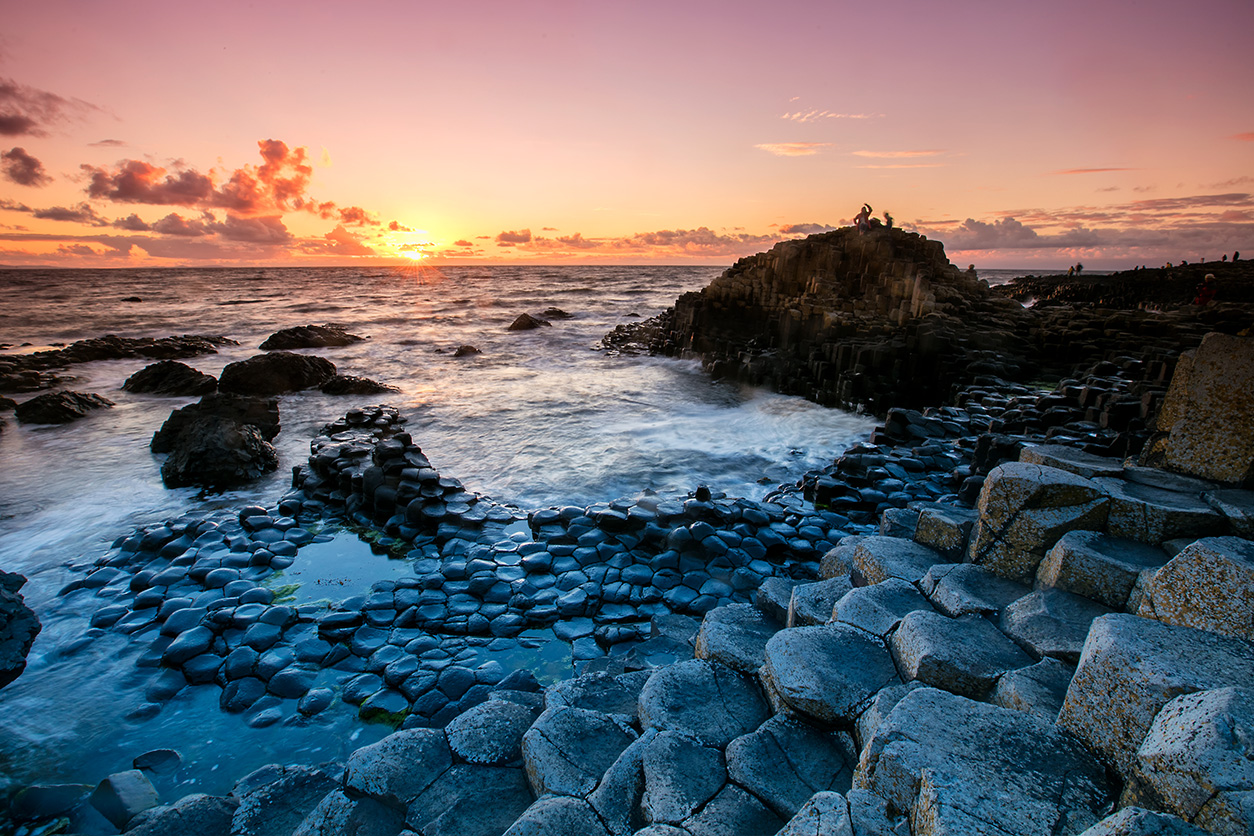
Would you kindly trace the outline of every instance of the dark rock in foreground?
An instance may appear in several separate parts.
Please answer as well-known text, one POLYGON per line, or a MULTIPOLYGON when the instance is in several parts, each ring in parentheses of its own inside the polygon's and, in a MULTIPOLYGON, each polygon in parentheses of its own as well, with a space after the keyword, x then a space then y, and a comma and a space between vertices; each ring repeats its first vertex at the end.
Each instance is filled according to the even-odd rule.
POLYGON ((379 383, 370 379, 348 375, 337 374, 321 386, 320 390, 325 394, 332 395, 369 395, 400 392, 397 387, 379 383))
POLYGON ((206 395, 215 392, 217 388, 217 381, 213 376, 205 374, 185 364, 171 360, 164 360, 146 367, 128 378, 123 385, 123 389, 130 392, 172 396, 206 395))
POLYGON ((512 331, 532 330, 544 326, 551 326, 551 323, 546 320, 540 318, 534 317, 524 312, 517 317, 507 330, 512 331))
POLYGON ((19 676, 25 668, 27 655, 36 637, 41 630, 41 626, 33 611, 27 606, 19 592, 26 580, 22 575, 0 571, 0 687, 7 685, 19 676))
POLYGON ((349 333, 342 326, 327 324, 299 326, 280 330, 265 340, 259 347, 264 350, 285 350, 301 348, 312 348, 348 345, 365 340, 365 338, 349 333))
POLYGON ((230 393, 266 396, 319 387, 336 376, 336 368, 330 361, 314 356, 278 351, 269 354, 259 355, 227 365, 223 370, 219 382, 219 391, 230 393))
POLYGON ((186 426, 176 439, 173 451, 161 468, 162 478, 167 487, 200 486, 219 489, 245 484, 278 468, 278 454, 265 440, 256 426, 238 423, 222 417, 203 417, 186 426))
POLYGON ((24 424, 62 424, 71 422, 86 416, 91 410, 114 406, 113 402, 99 395, 69 391, 42 394, 16 406, 16 416, 18 421, 24 424))
POLYGON ((93 361, 141 357, 155 359, 175 359, 215 353, 218 346, 239 344, 224 336, 186 335, 158 338, 124 338, 113 335, 78 341, 64 348, 4 358, 3 364, 13 369, 44 369, 64 367, 73 364, 93 361))
POLYGON ((151 444, 152 452, 158 454, 170 453, 174 450, 178 437, 189 427, 205 418, 220 418, 243 424, 255 425, 266 442, 272 440, 280 430, 280 422, 277 398, 254 398, 228 394, 211 394, 204 397, 198 402, 174 411, 160 429, 154 434, 151 444))

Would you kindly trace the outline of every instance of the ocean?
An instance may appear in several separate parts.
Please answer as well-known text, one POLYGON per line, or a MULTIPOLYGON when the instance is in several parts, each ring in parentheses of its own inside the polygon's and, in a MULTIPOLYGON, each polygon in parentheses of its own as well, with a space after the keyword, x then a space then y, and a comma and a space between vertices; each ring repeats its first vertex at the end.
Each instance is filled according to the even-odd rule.
MULTIPOLYGON (((66 612, 55 593, 132 528, 193 512, 277 502, 320 427, 362 403, 393 403, 409 420, 407 429, 441 473, 461 480, 467 489, 525 510, 608 501, 647 489, 679 497, 704 484, 716 492, 759 499, 769 490, 825 465, 870 431, 874 420, 739 384, 710 381, 696 361, 617 355, 595 349, 614 326, 659 314, 683 292, 700 289, 721 272, 719 267, 522 266, 434 267, 417 265, 393 268, 0 270, 0 341, 4 353, 30 352, 98 336, 160 337, 178 334, 226 335, 240 344, 182 362, 216 376, 226 364, 253 356, 266 336, 286 326, 334 323, 368 339, 352 346, 307 350, 333 361, 339 371, 399 387, 397 394, 365 398, 300 392, 280 398, 279 471, 246 488, 207 497, 192 489, 166 490, 147 443, 171 411, 196 399, 127 394, 120 385, 149 360, 100 361, 71 367, 71 390, 101 394, 117 404, 66 426, 21 426, 8 414, 0 439, 0 568, 28 576, 23 593, 44 624, 21 679, 0 692, 0 780, 96 781, 109 771, 129 768, 128 757, 175 742, 193 768, 178 773, 178 792, 224 792, 244 769, 303 753, 312 761, 338 758, 387 729, 363 728, 348 710, 310 729, 252 728, 217 710, 216 688, 194 688, 155 718, 131 718, 149 674, 138 670, 122 635, 82 642, 90 612, 66 612), (535 331, 511 332, 506 328, 521 313, 539 315, 552 306, 571 314, 535 331), (474 345, 481 353, 454 358, 461 345, 474 345)), ((994 284, 1028 272, 1001 270, 984 274, 994 284)), ((336 566, 306 568, 309 584, 336 566)))

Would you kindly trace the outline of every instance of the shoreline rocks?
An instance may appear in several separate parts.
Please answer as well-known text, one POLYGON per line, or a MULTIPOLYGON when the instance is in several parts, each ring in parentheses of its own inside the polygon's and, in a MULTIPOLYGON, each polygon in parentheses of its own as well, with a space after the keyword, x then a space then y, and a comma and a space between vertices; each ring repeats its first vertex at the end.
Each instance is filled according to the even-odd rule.
POLYGON ((61 391, 42 394, 16 405, 15 416, 21 424, 65 424, 81 419, 95 410, 115 406, 114 402, 97 394, 68 391, 61 391))
POLYGON ((42 629, 36 614, 25 603, 19 591, 27 580, 21 575, 0 570, 0 689, 15 680, 26 667, 26 658, 35 639, 42 629))
POLYGON ((199 396, 214 393, 217 388, 217 379, 182 363, 171 360, 165 360, 148 366, 132 375, 124 382, 122 388, 128 392, 144 393, 168 396, 199 396))
POLYGON ((283 329, 273 334, 260 344, 259 348, 265 351, 347 346, 367 339, 350 333, 343 326, 328 324, 299 326, 283 329))
POLYGON ((270 396, 322 386, 336 376, 336 367, 329 361, 320 357, 283 351, 275 351, 229 364, 223 369, 218 382, 219 390, 224 393, 241 395, 270 396))

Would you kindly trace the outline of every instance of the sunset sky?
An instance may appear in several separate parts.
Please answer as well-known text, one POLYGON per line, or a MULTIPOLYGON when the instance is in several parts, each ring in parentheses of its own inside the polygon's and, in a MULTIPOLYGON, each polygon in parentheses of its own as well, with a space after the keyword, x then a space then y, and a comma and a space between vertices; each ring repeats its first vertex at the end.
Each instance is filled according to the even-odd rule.
POLYGON ((1254 251, 1254 7, 1252 0, 984 2, 704 2, 241 2, 203 4, 86 0, 6 3, 0 39, 0 265, 74 267, 239 264, 477 263, 728 263, 788 238, 848 223, 865 200, 901 225, 942 241, 954 262, 988 267, 1085 265, 1109 269, 1254 251))

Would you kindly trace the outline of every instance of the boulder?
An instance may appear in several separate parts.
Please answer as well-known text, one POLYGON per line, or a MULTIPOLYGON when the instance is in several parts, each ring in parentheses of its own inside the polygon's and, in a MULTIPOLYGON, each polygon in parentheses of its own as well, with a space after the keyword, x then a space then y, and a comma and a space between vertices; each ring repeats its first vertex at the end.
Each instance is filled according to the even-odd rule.
POLYGON ((546 710, 562 706, 587 709, 626 718, 630 723, 636 719, 638 712, 637 704, 641 691, 651 672, 640 672, 616 675, 605 672, 594 672, 558 682, 546 689, 544 697, 546 710))
POLYGON ((1045 657, 1034 665, 1007 672, 999 678, 989 699, 991 703, 1010 709, 1030 713, 1050 723, 1055 721, 1065 698, 1066 692, 1074 672, 1074 667, 1052 657, 1045 657))
POLYGON ((281 430, 277 398, 256 398, 225 394, 211 394, 204 397, 198 402, 173 411, 153 437, 150 446, 152 452, 159 455, 173 452, 178 444, 179 436, 186 430, 205 418, 221 418, 232 422, 256 427, 265 441, 272 441, 281 430))
POLYGON ((1153 811, 1138 807, 1125 807, 1084 831, 1080 836, 1208 836, 1207 832, 1173 815, 1153 811))
POLYGON ((826 724, 848 728, 881 688, 900 683, 894 663, 883 643, 860 630, 843 624, 794 628, 779 632, 768 642, 761 676, 768 688, 788 708, 826 724))
POLYGON ((1121 479, 1097 479, 1097 483, 1110 494, 1109 511, 1106 529, 1111 536, 1130 539, 1155 546, 1167 540, 1184 537, 1193 538, 1226 533, 1226 521, 1222 515, 1200 498, 1200 493, 1193 491, 1177 491, 1121 479))
POLYGON ((925 687, 907 694, 875 732, 863 751, 854 780, 855 786, 875 793, 909 817, 913 834, 1003 833, 1021 836, 1048 836, 1078 832, 1096 822, 1110 801, 1104 766, 1073 738, 1039 718, 925 687))
POLYGON ((707 746, 684 734, 674 731, 661 731, 647 745, 643 759, 644 791, 642 805, 645 817, 649 822, 677 824, 690 816, 707 803, 726 784, 727 774, 723 753, 717 748, 707 746))
POLYGON ((798 719, 777 714, 756 730, 731 741, 726 750, 727 773, 731 780, 754 795, 784 819, 791 818, 814 793, 822 791, 846 792, 851 788, 853 772, 857 765, 857 752, 847 732, 824 732, 798 719))
POLYGON ((396 732, 375 743, 358 749, 349 756, 345 767, 344 786, 354 792, 367 795, 393 805, 407 805, 416 798, 452 765, 452 755, 444 733, 435 729, 409 729, 396 732))
POLYGON ((324 394, 336 396, 345 395, 373 395, 399 392, 400 390, 396 387, 376 382, 367 378, 348 375, 337 374, 319 387, 324 394))
POLYGON ((905 539, 881 536, 864 537, 854 545, 851 555, 854 570, 860 582, 868 585, 878 583, 890 577, 898 578, 913 583, 920 581, 934 564, 950 562, 932 549, 905 539))
POLYGON ((39 395, 16 406, 15 413, 17 420, 23 424, 62 424, 71 422, 87 416, 92 410, 114 406, 113 402, 99 395, 69 391, 60 391, 39 395))
POLYGON ((277 469, 279 461, 277 452, 263 437, 257 427, 218 417, 206 417, 184 427, 174 443, 174 448, 160 469, 163 481, 167 487, 201 486, 216 489, 223 489, 245 484, 277 469))
POLYGON ((999 577, 986 568, 974 564, 964 563, 960 564, 942 564, 933 567, 920 583, 920 587, 937 610, 952 617, 972 614, 996 616, 1007 606, 1032 591, 1028 586, 999 577))
POLYGON ((1021 598, 1004 609, 998 623, 1003 633, 1035 657, 1053 657, 1074 665, 1078 661, 1091 624, 1095 619, 1109 613, 1110 609, 1092 600, 1055 589, 1041 589, 1021 598))
POLYGON ((1138 749, 1158 712, 1177 695, 1246 684, 1254 680, 1254 646, 1242 640, 1192 628, 1175 626, 1126 614, 1110 614, 1094 620, 1057 721, 1059 727, 1075 735, 1094 752, 1111 762, 1124 777, 1131 774, 1138 749))
MULTIPOLYGON (((644 729, 675 730, 688 735, 708 745, 723 747, 733 739, 758 727, 769 714, 769 708, 756 682, 751 678, 722 664, 695 659, 666 666, 653 672, 640 692, 639 701, 640 722, 644 729)), ((770 656, 768 641, 767 664, 770 656)))
POLYGON ((1111 536, 1101 532, 1076 530, 1066 533, 1050 550, 1038 568, 1037 582, 1040 586, 1056 588, 1086 597, 1115 609, 1123 609, 1127 604, 1130 594, 1143 574, 1151 575, 1166 563, 1168 556, 1159 548, 1135 541, 1111 536))
POLYGON ((777 836, 854 836, 853 824, 849 812, 849 806, 844 796, 837 792, 826 791, 814 794, 796 813, 779 832, 777 836))
POLYGON ((841 598, 853 588, 849 577, 843 576, 815 582, 799 584, 792 589, 789 604, 786 623, 787 627, 810 626, 825 624, 832 619, 835 605, 841 598))
POLYGON ((283 329, 270 336, 258 347, 266 351, 339 346, 349 345, 366 339, 349 333, 342 326, 328 324, 299 326, 283 329))
POLYGON ((733 783, 727 783, 701 810, 682 822, 681 828, 693 836, 774 836, 785 822, 752 795, 733 783))
POLYGON ((138 814, 157 805, 159 798, 159 794, 146 775, 140 770, 133 769, 110 775, 100 782, 90 797, 90 804, 120 831, 138 814))
POLYGON ((238 804, 234 798, 218 797, 198 793, 185 796, 173 804, 151 808, 137 815, 125 831, 133 836, 183 836, 190 833, 199 836, 229 836, 233 814, 238 804))
POLYGON ((552 326, 549 321, 523 313, 518 316, 508 328, 509 331, 517 331, 530 330, 545 326, 552 326))
POLYGON ((468 763, 493 766, 518 765, 522 760, 522 738, 536 718, 536 712, 521 704, 499 699, 491 699, 464 712, 450 722, 445 729, 450 748, 456 756, 468 763))
POLYGON ((456 358, 470 356, 481 353, 481 350, 472 345, 460 345, 454 352, 453 356, 456 358))
POLYGON ((1254 478, 1254 339, 1212 333, 1206 335, 1197 349, 1180 356, 1169 390, 1157 416, 1157 428, 1162 435, 1146 448, 1142 462, 1161 465, 1171 470, 1231 484, 1247 483, 1254 478))
POLYGON ((1162 708, 1137 751, 1134 772, 1137 794, 1155 801, 1154 806, 1165 809, 1213 833, 1237 836, 1254 832, 1254 762, 1250 749, 1254 736, 1254 691, 1247 687, 1230 687, 1178 696, 1162 708))
POLYGON ((747 674, 755 674, 764 661, 765 648, 768 641, 779 629, 779 625, 749 604, 730 604, 713 609, 705 615, 696 638, 695 657, 720 663, 747 674))
POLYGON ((832 621, 853 625, 882 639, 896 627, 904 616, 916 610, 931 610, 931 606, 912 584, 898 578, 890 578, 874 585, 852 589, 837 602, 831 617, 832 621))
POLYGON ((905 616, 890 641, 893 657, 905 679, 918 681, 957 694, 981 700, 990 692, 997 678, 1004 672, 1031 665, 1034 661, 985 619, 978 616, 965 616, 952 619, 935 612, 915 611, 905 616))
POLYGON ((764 579, 753 594, 753 598, 755 607, 780 625, 787 625, 789 607, 791 602, 792 590, 800 582, 794 579, 780 576, 771 576, 764 579))
POLYGON ((404 816, 398 810, 370 797, 351 797, 341 790, 337 789, 327 793, 317 805, 292 833, 292 836, 329 836, 334 833, 355 836, 396 836, 404 827, 404 816))
POLYGON ((27 580, 21 575, 0 570, 0 689, 14 680, 25 670, 27 655, 41 629, 40 623, 33 610, 28 607, 19 591, 27 580))
POLYGON ((1099 529, 1106 523, 1109 501, 1103 488, 1093 481, 1059 469, 1040 465, 1010 462, 998 466, 991 471, 985 481, 978 500, 979 520, 972 535, 968 556, 968 561, 984 566, 998 576, 1023 583, 1030 583, 1047 551, 1068 531, 1079 529, 1099 529))
POLYGON ((904 696, 912 691, 926 686, 916 680, 887 687, 877 692, 868 707, 858 716, 854 729, 855 739, 861 752, 878 728, 904 696))
POLYGON ((231 836, 288 836, 298 827, 329 792, 337 788, 337 783, 332 776, 320 768, 303 766, 263 767, 241 780, 232 794, 238 798, 239 805, 232 816, 231 836))
POLYGON ((595 789, 603 774, 637 735, 629 726, 604 713, 566 706, 545 710, 521 739, 523 759, 531 789, 537 797, 550 794, 586 797, 595 789))
POLYGON ((504 836, 553 836, 557 834, 578 834, 582 836, 610 836, 610 832, 590 804, 583 799, 566 796, 550 796, 541 798, 529 807, 505 832, 504 836))
POLYGON ((614 835, 633 833, 646 823, 642 806, 645 781, 643 762, 649 746, 658 733, 654 731, 646 731, 628 746, 604 773, 596 789, 587 799, 608 830, 614 835))
POLYGON ((336 376, 335 365, 321 357, 281 351, 277 351, 229 364, 223 370, 219 379, 219 392, 257 396, 272 396, 294 391, 317 388, 336 376))
POLYGON ((1203 499, 1225 517, 1232 533, 1245 539, 1254 539, 1254 491, 1250 490, 1228 488, 1204 492, 1203 499))
POLYGON ((917 508, 918 520, 913 533, 913 539, 918 543, 934 550, 947 560, 961 560, 967 550, 970 534, 979 516, 975 511, 956 506, 937 503, 924 503, 917 508))
POLYGON ((1123 472, 1123 463, 1120 459, 1092 454, 1076 448, 1055 444, 1044 444, 1025 447, 1020 453, 1019 461, 1023 463, 1042 465, 1070 472, 1083 478, 1092 479, 1096 477, 1120 477, 1123 472))
POLYGON ((1254 641, 1254 542, 1234 537, 1213 537, 1197 540, 1176 555, 1146 583, 1138 614, 1167 623, 1196 628, 1254 641))
POLYGON ((166 396, 201 396, 213 393, 217 388, 217 380, 213 376, 205 374, 181 362, 170 360, 164 360, 146 367, 132 375, 125 381, 122 387, 125 391, 166 396))
POLYGON ((449 768, 432 783, 407 807, 406 825, 423 836, 500 836, 535 802, 522 769, 458 764, 449 768))

